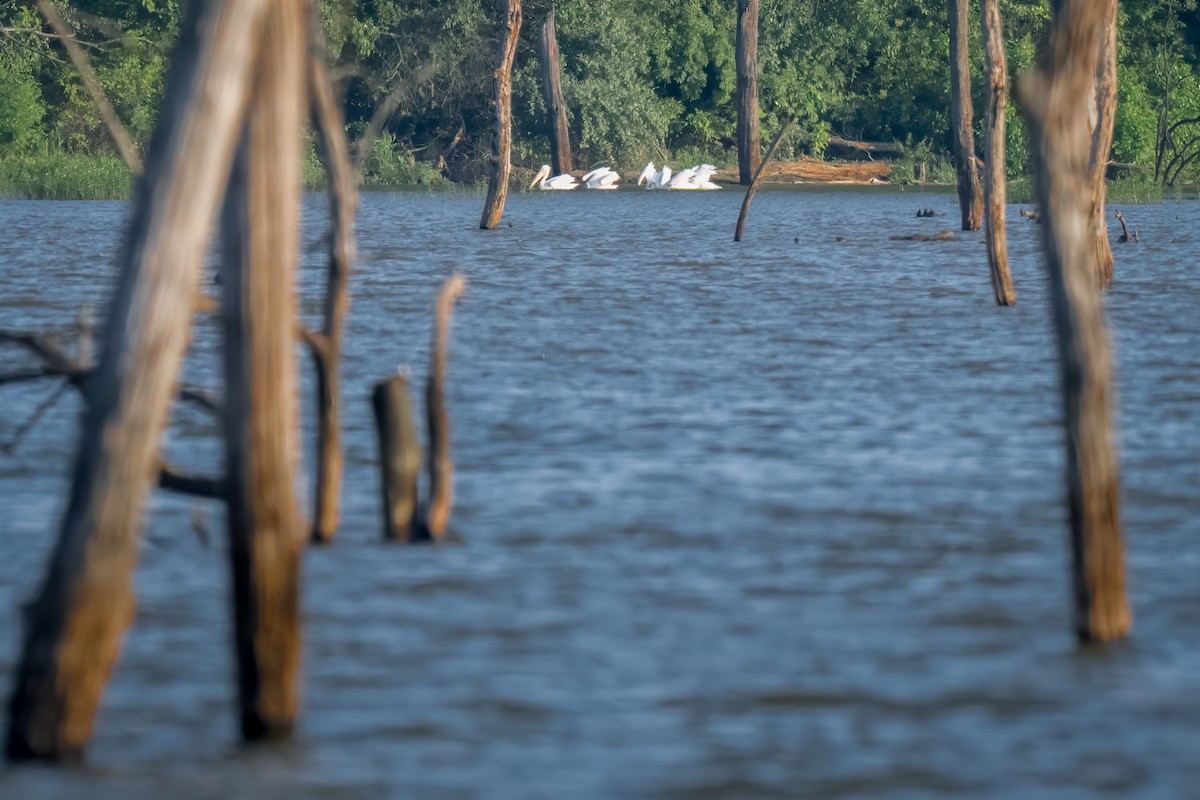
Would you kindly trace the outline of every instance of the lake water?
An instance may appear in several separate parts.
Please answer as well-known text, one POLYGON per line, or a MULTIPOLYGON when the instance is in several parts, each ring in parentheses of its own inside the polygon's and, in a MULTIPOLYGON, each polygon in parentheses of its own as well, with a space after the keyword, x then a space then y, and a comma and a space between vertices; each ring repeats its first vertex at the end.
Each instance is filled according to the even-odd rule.
MULTIPOLYGON (((1117 246, 1116 286, 1105 296, 1117 354, 1125 535, 1135 628, 1127 643, 1081 651, 1071 637, 1057 373, 1036 229, 1010 208, 1010 249, 1020 305, 995 308, 979 233, 940 243, 891 242, 888 235, 953 227, 957 201, 952 194, 763 191, 755 200, 743 245, 731 242, 741 192, 515 194, 497 232, 476 231, 482 195, 401 193, 365 196, 345 358, 347 469, 342 530, 332 547, 309 550, 304 563, 304 711, 295 743, 247 751, 237 745, 220 507, 201 504, 213 544, 193 533, 193 502, 159 494, 152 499, 137 580, 139 612, 104 698, 86 768, 69 771, 22 769, 0 773, 0 795, 10 798, 577 798, 1182 797, 1196 792, 1200 767, 1200 203, 1125 208, 1143 243, 1117 246), (413 548, 381 544, 369 386, 404 363, 424 379, 433 295, 452 270, 467 274, 470 286, 455 318, 449 392, 458 483, 451 545, 413 548), (915 219, 922 206, 946 213, 942 219, 915 219)), ((69 322, 82 302, 105 303, 126 204, 0 202, 0 326, 39 329, 69 322)), ((6 692, 18 644, 18 606, 36 590, 61 510, 79 403, 68 397, 0 465, 0 672, 6 692)), ((169 438, 172 459, 192 467, 215 465, 214 425, 202 413, 181 409, 169 438)), ((323 199, 307 198, 303 312, 318 314, 322 271, 323 199)), ((1 389, 0 438, 7 439, 51 384, 1 389)), ((217 339, 212 321, 200 321, 188 380, 212 382, 217 339)), ((27 363, 20 352, 2 351, 0 369, 27 363)))

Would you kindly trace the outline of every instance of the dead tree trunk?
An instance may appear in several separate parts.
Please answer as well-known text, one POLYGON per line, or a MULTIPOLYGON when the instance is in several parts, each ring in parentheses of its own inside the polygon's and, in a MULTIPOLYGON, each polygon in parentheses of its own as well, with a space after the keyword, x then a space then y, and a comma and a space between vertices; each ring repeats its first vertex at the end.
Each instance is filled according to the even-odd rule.
POLYGON ((242 734, 247 740, 287 736, 297 712, 299 648, 299 566, 305 537, 293 487, 297 452, 296 369, 293 346, 297 321, 293 283, 299 222, 301 133, 305 109, 305 12, 297 0, 272 0, 261 34, 253 96, 232 177, 224 215, 225 242, 224 309, 226 399, 224 424, 234 628, 242 734))
POLYGON ((512 118, 511 111, 512 83, 512 71, 522 19, 521 0, 503 0, 505 19, 499 55, 498 67, 494 74, 495 90, 495 106, 497 121, 497 132, 493 152, 493 168, 480 225, 480 229, 491 230, 498 226, 501 218, 508 190, 511 173, 512 118))
POLYGON ((27 613, 24 641, 11 695, 7 747, 9 759, 69 760, 79 758, 91 732, 94 714, 135 607, 130 578, 137 559, 137 531, 147 491, 158 471, 160 442, 186 344, 199 283, 204 247, 215 218, 244 113, 250 67, 265 0, 212 0, 195 4, 174 52, 173 65, 144 177, 138 183, 120 278, 110 308, 102 356, 91 380, 67 507, 43 585, 27 613))
POLYGON ((767 167, 770 163, 779 145, 795 120, 789 119, 780 130, 770 145, 766 154, 760 162, 744 197, 738 219, 735 228, 735 242, 741 242, 745 223, 751 201, 761 182, 767 167))
POLYGON ((761 142, 760 138, 757 75, 759 0, 738 0, 738 18, 736 38, 737 128, 736 135, 738 147, 739 171, 739 182, 744 185, 750 185, 759 166, 761 142))
POLYGON ((552 171, 554 175, 564 174, 573 170, 566 109, 561 86, 560 55, 556 37, 554 11, 552 7, 542 28, 541 45, 541 57, 543 72, 543 91, 545 103, 550 117, 550 134, 552 171))
POLYGON ((453 504, 453 466, 450 447, 450 426, 445 404, 444 387, 447 367, 449 326, 454 304, 465 291, 466 281, 461 275, 454 275, 444 286, 437 300, 429 367, 426 386, 426 409, 429 444, 427 453, 429 482, 429 494, 425 520, 430 536, 439 538, 445 531, 453 504))
POLYGON ((1118 500, 1118 466, 1111 421, 1113 402, 1113 368, 1096 276, 1095 251, 1088 223, 1092 208, 1090 172, 1092 133, 1088 112, 1102 49, 1108 5, 1088 0, 1062 0, 1057 5, 1049 47, 1038 70, 1023 77, 1020 86, 1021 105, 1029 123, 1037 171, 1035 175, 1057 335, 1066 433, 1066 479, 1069 501, 1076 634, 1081 641, 1110 640, 1124 636, 1132 620, 1124 592, 1124 571, 1118 500))
POLYGON ((962 230, 974 231, 980 228, 983 206, 982 189, 975 163, 975 154, 969 61, 968 31, 969 23, 969 0, 947 0, 950 28, 951 122, 954 137, 958 195, 961 209, 962 230))
POLYGON ((1114 132, 1117 97, 1117 40, 1118 6, 1117 0, 1104 0, 1105 17, 1100 56, 1095 75, 1093 118, 1089 167, 1091 210, 1089 226, 1097 272, 1097 280, 1100 288, 1108 288, 1112 284, 1114 260, 1109 242, 1105 211, 1106 203, 1106 173, 1114 132))
POLYGON ((985 124, 986 128, 985 156, 986 178, 984 183, 987 212, 986 227, 989 267, 996 303, 1002 306, 1016 305, 1016 296, 1009 267, 1006 238, 1005 213, 1007 200, 1005 166, 1005 132, 1007 101, 1007 70, 999 0, 982 0, 981 11, 988 92, 985 124))
POLYGON ((344 465, 344 456, 340 441, 340 384, 339 375, 342 322, 349 304, 347 288, 348 273, 354 256, 354 217, 358 199, 358 172, 351 161, 341 106, 336 100, 327 68, 323 41, 314 3, 309 15, 309 88, 319 153, 326 168, 332 225, 322 330, 306 336, 317 377, 317 449, 312 540, 321 544, 331 541, 336 532, 339 516, 339 501, 344 465))

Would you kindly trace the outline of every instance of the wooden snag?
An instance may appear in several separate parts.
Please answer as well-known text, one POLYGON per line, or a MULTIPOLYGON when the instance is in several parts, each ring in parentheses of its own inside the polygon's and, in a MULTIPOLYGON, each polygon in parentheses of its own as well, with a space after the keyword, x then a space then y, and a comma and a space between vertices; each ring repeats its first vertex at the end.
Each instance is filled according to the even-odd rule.
POLYGON ((38 9, 54 31, 82 79, 85 87, 121 157, 135 176, 141 174, 142 164, 132 140, 106 95, 75 35, 71 26, 61 14, 52 0, 37 0, 38 9))
POLYGON ((753 197, 761 183, 767 167, 770 163, 779 145, 793 124, 794 119, 789 119, 783 125, 770 145, 765 155, 759 163, 744 197, 735 229, 735 242, 741 242, 747 215, 753 197))
POLYGON ((1139 237, 1137 230, 1130 232, 1124 216, 1118 208, 1114 212, 1115 217, 1121 225, 1122 229, 1122 233, 1118 239, 1118 243, 1130 243, 1128 242, 1138 243, 1139 237))
POLYGON ((437 300, 437 309, 433 323, 433 341, 429 351, 429 372, 425 380, 425 418, 429 436, 429 447, 426 454, 429 477, 429 501, 425 513, 425 524, 431 536, 436 539, 446 532, 446 525, 450 520, 450 510, 454 503, 454 463, 450 456, 450 418, 446 411, 446 363, 449 357, 450 341, 450 316, 454 309, 454 304, 467 288, 467 279, 460 275, 453 275, 443 286, 437 300))
POLYGON ((1096 255, 1088 223, 1092 209, 1090 158, 1093 141, 1088 109, 1102 48, 1108 5, 1088 0, 1061 0, 1055 11, 1048 47, 1037 70, 1023 76, 1019 84, 1019 102, 1029 123, 1036 167, 1035 183, 1043 220, 1042 230, 1058 347, 1066 440, 1066 480, 1069 508, 1076 636, 1083 642, 1112 640, 1125 636, 1132 623, 1125 592, 1124 563, 1118 504, 1119 472, 1112 425, 1113 367, 1096 274, 1096 255))
POLYGON ((338 527, 340 493, 344 469, 344 455, 341 444, 340 401, 340 358, 342 325, 349 305, 348 276, 355 252, 354 219, 358 201, 359 171, 351 160, 341 105, 337 100, 327 68, 325 46, 316 5, 312 3, 308 17, 308 81, 312 115, 319 155, 326 169, 331 222, 330 244, 323 312, 323 325, 320 331, 304 334, 316 373, 317 448, 315 470, 316 474, 311 539, 317 543, 330 543, 338 527))
POLYGON ((242 735, 249 741, 288 736, 297 713, 300 653, 299 570, 305 536, 293 486, 297 454, 297 383, 293 344, 297 325, 294 274, 298 251, 302 127, 305 114, 306 23, 304 6, 295 0, 270 0, 255 62, 253 95, 224 210, 225 250, 223 292, 225 340, 225 449, 235 645, 242 735))
POLYGON ((736 134, 739 164, 739 182, 744 185, 750 185, 759 169, 761 143, 760 139, 757 70, 758 28, 759 20, 759 0, 737 0, 738 17, 735 46, 737 113, 736 134))
POLYGON ((421 447, 414 430, 413 415, 408 383, 404 376, 399 374, 375 383, 371 399, 379 445, 384 527, 384 539, 403 543, 429 539, 427 528, 418 522, 418 483, 421 464, 421 447))
POLYGON ((1091 201, 1089 227, 1097 273, 1097 283, 1102 288, 1109 288, 1113 282, 1114 259, 1109 241, 1105 213, 1107 184, 1106 176, 1114 133, 1117 98, 1117 46, 1118 0, 1100 0, 1105 12, 1103 33, 1100 44, 1101 52, 1095 71, 1090 117, 1093 121, 1088 165, 1091 201))
POLYGON ((540 53, 543 76, 543 96, 550 118, 549 130, 551 149, 552 173, 556 175, 568 173, 573 169, 566 108, 561 85, 560 53, 556 36, 554 10, 552 6, 542 27, 540 43, 540 53))
POLYGON ((946 230, 933 234, 919 234, 893 235, 889 236, 889 240, 894 241, 911 241, 928 242, 949 241, 955 239, 955 234, 953 230, 946 230))
POLYGON ((110 306, 102 354, 90 379, 68 503, 42 587, 27 609, 21 653, 10 695, 6 749, 9 760, 79 760, 92 730, 94 715, 134 610, 131 580, 137 557, 137 534, 145 498, 158 466, 159 447, 187 340, 206 241, 214 222, 244 113, 250 67, 265 0, 207 0, 191 5, 176 47, 145 174, 138 182, 117 288, 110 306))
POLYGON ((986 171, 984 185, 986 210, 986 237, 990 275, 996 303, 1001 306, 1011 306, 1017 303, 1008 260, 1005 216, 1007 201, 1005 166, 1005 135, 1007 100, 1007 69, 999 0, 981 0, 981 13, 987 87, 987 105, 985 119, 985 157, 986 171))
POLYGON ((983 205, 982 187, 976 166, 968 43, 970 0, 947 0, 950 28, 951 120, 954 141, 958 191, 962 221, 962 231, 977 231, 981 224, 983 205))
POLYGON ((511 176, 512 116, 511 110, 512 90, 512 70, 516 52, 522 19, 521 0, 503 0, 504 23, 497 69, 494 74, 495 92, 495 108, 497 120, 497 132, 492 156, 493 168, 479 228, 486 230, 496 229, 501 219, 511 176))

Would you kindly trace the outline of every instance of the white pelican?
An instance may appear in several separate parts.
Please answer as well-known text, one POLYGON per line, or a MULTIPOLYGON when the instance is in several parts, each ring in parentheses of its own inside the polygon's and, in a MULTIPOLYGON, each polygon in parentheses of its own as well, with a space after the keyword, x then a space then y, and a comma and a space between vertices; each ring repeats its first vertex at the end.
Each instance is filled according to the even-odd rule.
POLYGON ((711 180, 711 176, 716 172, 716 167, 710 164, 704 164, 697 167, 692 179, 693 187, 699 190, 718 190, 722 188, 719 185, 711 180))
POLYGON ((615 190, 618 188, 617 183, 620 179, 620 175, 613 170, 607 167, 600 167, 582 176, 581 181, 586 189, 615 190))
POLYGON ((543 165, 535 177, 529 188, 531 189, 537 186, 542 190, 568 190, 576 188, 578 184, 573 176, 566 174, 550 177, 551 171, 550 165, 543 165))
POLYGON ((672 190, 692 190, 698 188, 691 183, 696 172, 696 167, 686 169, 682 170, 665 182, 665 188, 672 190))
POLYGON ((639 176, 637 183, 640 187, 644 182, 648 188, 654 188, 653 184, 655 183, 657 174, 653 162, 649 162, 639 176))

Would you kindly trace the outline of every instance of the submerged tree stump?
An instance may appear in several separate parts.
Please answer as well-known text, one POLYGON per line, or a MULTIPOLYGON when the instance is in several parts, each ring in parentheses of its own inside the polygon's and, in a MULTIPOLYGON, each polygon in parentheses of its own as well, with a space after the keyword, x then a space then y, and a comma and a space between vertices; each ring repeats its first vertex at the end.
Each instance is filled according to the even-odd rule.
POLYGON ((1029 122, 1036 166, 1035 182, 1044 224, 1042 228, 1058 346, 1066 439, 1066 480, 1069 508, 1076 636, 1082 641, 1106 641, 1124 636, 1132 622, 1124 585, 1124 560, 1119 517, 1119 471, 1112 426, 1113 367, 1097 279, 1096 253, 1089 221, 1093 207, 1090 165, 1093 137, 1088 111, 1106 32, 1108 4, 1085 0, 1060 0, 1056 9, 1048 48, 1037 70, 1024 76, 1019 84, 1021 106, 1029 122))
POLYGON ((962 231, 974 231, 980 228, 983 206, 982 189, 975 163, 975 153, 969 60, 969 0, 947 0, 950 28, 951 122, 953 133, 958 192, 962 219, 962 231))
POLYGON ((543 25, 540 42, 540 49, 543 77, 543 94, 550 120, 549 132, 551 147, 552 174, 557 175, 568 173, 573 169, 566 108, 561 85, 560 53, 556 37, 554 9, 551 8, 543 25))
POLYGON ((511 174, 512 119, 511 109, 512 87, 512 72, 522 19, 521 0, 503 0, 504 15, 505 19, 501 41, 498 67, 494 74, 495 94, 495 108, 497 119, 497 131, 493 151, 493 168, 480 224, 480 229, 491 230, 497 227, 501 219, 508 190, 511 174))
POLYGON ((299 589, 300 559, 306 537, 293 488, 298 457, 297 388, 294 340, 298 320, 293 280, 298 251, 300 195, 301 132, 306 109, 306 25, 304 5, 294 0, 271 0, 255 71, 255 82, 246 127, 234 167, 225 209, 224 311, 226 399, 224 421, 234 628, 241 730, 248 741, 289 735, 297 712, 300 650, 299 589))
POLYGON ((222 196, 249 89, 249 75, 265 0, 207 0, 192 4, 174 52, 164 100, 143 177, 138 181, 119 280, 109 311, 103 351, 87 388, 87 399, 68 503, 46 576, 25 617, 25 633, 9 705, 7 752, 9 759, 71 760, 81 757, 102 692, 134 610, 131 577, 137 558, 137 533, 146 495, 159 467, 159 444, 174 393, 200 280, 203 252, 222 196))
POLYGON ((429 538, 427 528, 418 523, 418 483, 421 466, 421 447, 415 432, 408 383, 403 375, 396 375, 375 384, 371 399, 379 447, 384 528, 384 538, 389 541, 410 542, 429 538))
POLYGON ((737 6, 738 14, 735 48, 736 70, 737 116, 736 131, 739 165, 739 182, 745 185, 751 184, 759 168, 761 143, 760 139, 757 73, 758 26, 759 16, 759 0, 738 0, 737 6))
POLYGON ((1005 136, 1008 82, 999 0, 982 0, 981 13, 987 83, 987 105, 985 117, 985 152, 986 172, 984 184, 986 210, 986 237, 990 275, 996 303, 1002 306, 1011 306, 1017 303, 1008 260, 1005 213, 1007 202, 1005 166, 1005 136))

